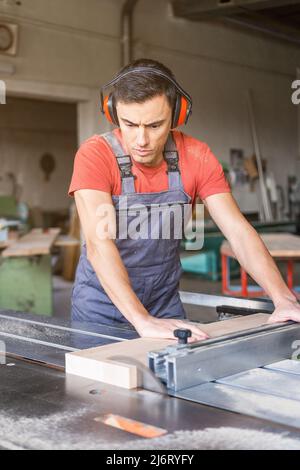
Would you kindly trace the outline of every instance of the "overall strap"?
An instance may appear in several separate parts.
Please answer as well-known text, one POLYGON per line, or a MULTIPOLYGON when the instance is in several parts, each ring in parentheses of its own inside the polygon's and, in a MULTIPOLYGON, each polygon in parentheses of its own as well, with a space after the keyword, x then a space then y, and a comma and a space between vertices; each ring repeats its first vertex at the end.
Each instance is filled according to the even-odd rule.
POLYGON ((179 166, 179 158, 177 149, 176 144, 173 137, 171 132, 170 132, 163 152, 164 158, 167 162, 168 170, 169 189, 173 189, 175 188, 182 187, 182 183, 181 178, 179 166))
POLYGON ((134 182, 135 177, 133 174, 131 169, 132 165, 131 157, 126 154, 121 144, 118 139, 113 132, 107 132, 109 133, 102 134, 101 137, 104 138, 111 148, 117 160, 120 172, 122 184, 122 194, 135 193, 135 189, 134 182))

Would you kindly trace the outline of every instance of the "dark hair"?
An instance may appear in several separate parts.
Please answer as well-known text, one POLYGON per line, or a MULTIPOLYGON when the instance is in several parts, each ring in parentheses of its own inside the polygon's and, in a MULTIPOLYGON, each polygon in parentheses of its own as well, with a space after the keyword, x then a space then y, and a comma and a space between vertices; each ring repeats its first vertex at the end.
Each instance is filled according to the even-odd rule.
MULTIPOLYGON (((142 103, 156 96, 165 94, 172 109, 174 107, 176 100, 176 87, 166 79, 154 73, 149 72, 143 74, 140 72, 135 73, 133 72, 119 80, 112 88, 113 99, 115 104, 119 101, 126 103, 131 103, 133 102, 142 103)), ((169 76, 174 79, 174 75, 169 68, 157 61, 149 59, 139 59, 121 69, 118 75, 132 70, 137 67, 146 67, 153 68, 169 76)))

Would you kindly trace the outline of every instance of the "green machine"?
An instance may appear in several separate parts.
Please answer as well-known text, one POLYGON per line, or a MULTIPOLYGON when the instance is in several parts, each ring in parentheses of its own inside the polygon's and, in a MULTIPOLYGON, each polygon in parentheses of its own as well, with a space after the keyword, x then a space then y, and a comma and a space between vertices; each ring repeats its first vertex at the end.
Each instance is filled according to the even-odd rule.
MULTIPOLYGON (((51 261, 51 255, 43 255, 8 257, 0 257, 0 308, 5 309, 29 312, 44 315, 52 315, 53 309, 53 297, 51 261)), ((14 197, 10 196, 0 195, 0 216, 4 225, 3 232, 9 227, 15 226, 23 230, 25 225, 19 220, 19 214, 18 205, 14 197)))
POLYGON ((51 255, 37 255, 35 256, 29 256, 0 258, 0 308, 27 312, 51 316, 53 312, 53 291, 52 280, 51 255))
POLYGON ((60 231, 59 228, 44 229, 36 228, 17 239, 15 243, 10 244, 2 253, 0 257, 0 308, 5 309, 34 313, 49 316, 53 314, 53 286, 51 253, 60 231))

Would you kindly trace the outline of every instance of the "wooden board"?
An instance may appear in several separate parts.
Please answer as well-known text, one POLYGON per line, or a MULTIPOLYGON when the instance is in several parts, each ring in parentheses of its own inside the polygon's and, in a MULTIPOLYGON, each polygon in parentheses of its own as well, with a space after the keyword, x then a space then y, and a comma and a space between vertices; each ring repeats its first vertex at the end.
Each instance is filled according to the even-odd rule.
POLYGON ((0 250, 8 248, 10 246, 15 243, 18 239, 18 233, 15 231, 11 231, 13 232, 9 232, 8 239, 4 241, 0 242, 0 250))
MULTIPOLYGON (((84 377, 92 380, 96 380, 130 389, 141 386, 141 378, 135 365, 118 362, 112 359, 113 356, 127 356, 137 360, 147 367, 148 363, 148 353, 151 351, 160 350, 177 341, 171 340, 144 338, 129 340, 66 354, 66 372, 84 377)), ((243 317, 207 324, 198 324, 199 328, 204 331, 212 337, 216 337, 235 332, 258 327, 266 323, 270 315, 266 314, 254 314, 254 315, 243 317)))
POLYGON ((159 340, 148 338, 138 338, 140 339, 129 340, 66 354, 66 372, 95 380, 99 380, 103 382, 127 388, 135 388, 140 385, 136 366, 128 365, 124 363, 119 363, 109 358, 118 355, 131 357, 137 360, 147 366, 148 364, 147 356, 148 352, 165 348, 168 344, 174 344, 174 340, 159 340))
POLYGON ((27 234, 21 237, 14 243, 10 247, 3 251, 2 256, 5 257, 18 257, 27 256, 42 255, 49 254, 53 245, 61 230, 60 228, 51 228, 44 231, 43 229, 33 229, 27 234))
POLYGON ((59 247, 76 247, 80 246, 80 240, 77 239, 77 238, 67 235, 59 235, 54 244, 54 246, 59 247))
MULTIPOLYGON (((295 235, 287 233, 261 233, 259 234, 271 255, 275 258, 300 258, 300 236, 295 235)), ((228 241, 223 241, 221 248, 221 253, 231 257, 236 257, 228 241)))
POLYGON ((77 245, 65 246, 63 250, 63 278, 68 281, 73 281, 75 277, 75 274, 81 251, 80 246, 80 222, 78 212, 74 203, 71 208, 70 228, 68 235, 78 240, 79 242, 77 245))
POLYGON ((208 334, 212 338, 249 329, 256 328, 265 324, 270 316, 269 314, 258 313, 256 314, 220 321, 215 322, 207 324, 199 324, 199 328, 208 334))

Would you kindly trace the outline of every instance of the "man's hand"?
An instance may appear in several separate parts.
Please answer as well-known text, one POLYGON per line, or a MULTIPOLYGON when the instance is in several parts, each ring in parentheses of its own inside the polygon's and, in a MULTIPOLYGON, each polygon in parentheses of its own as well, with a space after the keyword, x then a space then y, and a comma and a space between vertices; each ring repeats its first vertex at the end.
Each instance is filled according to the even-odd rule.
POLYGON ((296 300, 288 299, 284 299, 276 304, 275 310, 269 318, 268 323, 272 323, 283 322, 291 320, 295 322, 300 322, 300 305, 296 300))
POLYGON ((189 329, 192 333, 192 337, 188 338, 188 342, 194 342, 204 340, 210 337, 203 331, 193 324, 190 323, 183 320, 171 319, 161 319, 150 316, 138 325, 134 325, 137 331, 141 337, 168 339, 175 339, 173 334, 174 330, 179 329, 189 329))

